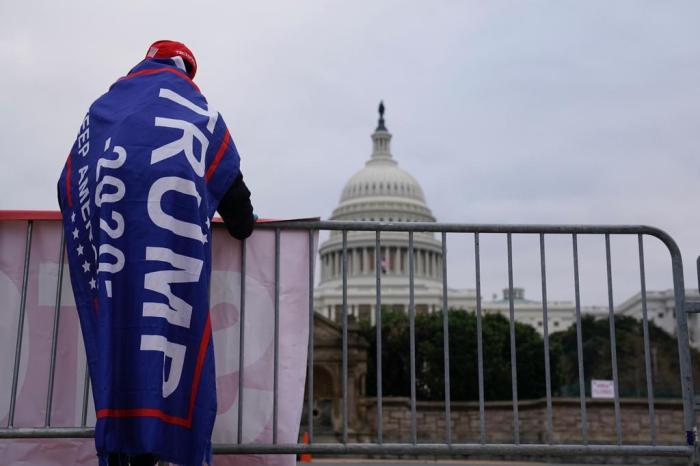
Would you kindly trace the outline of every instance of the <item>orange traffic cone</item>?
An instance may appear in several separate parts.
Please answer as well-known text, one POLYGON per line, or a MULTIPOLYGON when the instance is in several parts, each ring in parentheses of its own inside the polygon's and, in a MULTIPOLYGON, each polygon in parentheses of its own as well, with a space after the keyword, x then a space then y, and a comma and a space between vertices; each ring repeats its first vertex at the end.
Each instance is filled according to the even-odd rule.
MULTIPOLYGON (((312 455, 309 453, 301 453, 299 457, 299 462, 305 463, 309 463, 312 462, 312 455)), ((309 443, 309 437, 308 432, 304 432, 303 437, 303 444, 308 445, 309 443)))

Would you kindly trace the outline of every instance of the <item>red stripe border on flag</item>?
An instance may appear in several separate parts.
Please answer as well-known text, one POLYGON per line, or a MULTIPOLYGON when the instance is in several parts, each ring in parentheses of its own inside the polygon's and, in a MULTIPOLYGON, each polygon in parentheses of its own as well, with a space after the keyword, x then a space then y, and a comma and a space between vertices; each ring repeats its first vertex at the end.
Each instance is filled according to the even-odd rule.
POLYGON ((230 140, 230 134, 228 130, 227 130, 210 166, 208 168, 204 176, 205 182, 208 182, 213 175, 219 164, 229 144, 230 140))
POLYGON ((117 82, 119 82, 140 76, 147 75, 155 74, 159 73, 164 72, 172 73, 184 79, 192 85, 195 90, 201 92, 197 85, 184 73, 181 72, 181 71, 170 68, 148 68, 130 74, 119 79, 117 82))
POLYGON ((201 374, 206 356, 206 351, 211 338, 211 319, 210 314, 208 314, 203 333, 195 366, 188 410, 188 414, 187 418, 170 415, 159 409, 149 408, 118 409, 106 408, 98 410, 95 418, 100 419, 108 417, 120 418, 135 417, 154 417, 159 419, 164 422, 180 426, 191 429, 194 412, 194 408, 201 379, 201 374))

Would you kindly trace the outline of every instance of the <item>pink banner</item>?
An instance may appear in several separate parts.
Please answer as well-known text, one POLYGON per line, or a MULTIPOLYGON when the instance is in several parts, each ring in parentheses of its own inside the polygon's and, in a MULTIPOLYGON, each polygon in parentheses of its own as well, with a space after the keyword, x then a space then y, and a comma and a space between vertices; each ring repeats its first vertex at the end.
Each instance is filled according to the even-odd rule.
MULTIPOLYGON (((246 241, 245 308, 244 330, 242 443, 272 443, 274 355, 275 249, 274 230, 258 230, 246 241)), ((14 427, 41 427, 45 424, 54 315, 59 267, 60 222, 50 220, 34 221, 32 239, 14 422, 14 427)), ((296 443, 303 401, 308 340, 309 284, 309 244, 307 231, 282 231, 280 241, 278 443, 296 443)), ((214 230, 210 304, 216 363, 218 413, 212 439, 214 443, 237 444, 240 356, 241 243, 229 237, 223 227, 214 230)), ((2 299, 0 326, 0 409, 0 426, 8 426, 12 381, 24 266, 27 220, 2 220, 0 224, 0 295, 2 299)), ((83 396, 85 372, 85 355, 66 262, 63 277, 51 421, 51 426, 80 427, 83 414, 83 396)), ((32 465, 97 465, 93 439, 0 440, 0 456, 3 464, 32 465)), ((216 455, 213 461, 217 465, 294 465, 294 455, 228 456, 216 455)), ((87 426, 94 426, 95 419, 91 395, 88 401, 87 426)))

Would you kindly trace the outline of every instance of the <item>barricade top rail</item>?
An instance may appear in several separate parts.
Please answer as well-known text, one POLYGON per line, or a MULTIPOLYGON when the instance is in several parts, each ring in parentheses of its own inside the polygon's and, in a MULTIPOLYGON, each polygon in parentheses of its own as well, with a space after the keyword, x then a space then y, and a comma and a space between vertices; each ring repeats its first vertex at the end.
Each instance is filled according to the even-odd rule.
POLYGON ((459 223, 415 222, 346 221, 287 220, 281 221, 270 220, 263 223, 256 224, 256 228, 276 228, 287 229, 349 231, 431 232, 464 233, 491 233, 498 234, 511 233, 538 234, 542 233, 550 234, 647 234, 675 242, 664 230, 648 225, 620 225, 546 224, 481 224, 459 223))
MULTIPOLYGON (((274 228, 287 229, 313 230, 383 232, 398 232, 467 233, 504 234, 508 233, 525 234, 618 234, 626 235, 645 234, 658 238, 667 246, 674 262, 680 259, 680 250, 674 239, 665 231, 656 227, 642 224, 636 225, 608 224, 593 225, 577 224, 490 224, 414 222, 350 221, 318 220, 318 218, 311 218, 284 220, 266 218, 257 220, 255 228, 268 229, 274 228)), ((0 210, 0 221, 34 220, 32 221, 61 220, 61 212, 46 210, 0 210)), ((220 224, 224 222, 216 216, 213 223, 220 224)), ((700 272, 700 256, 697 263, 700 272)))
POLYGON ((279 221, 270 220, 256 224, 256 228, 269 228, 337 231, 394 232, 467 233, 502 234, 596 234, 635 235, 642 234, 655 237, 662 241, 668 248, 674 262, 681 259, 680 250, 675 240, 665 231, 657 227, 642 224, 638 225, 603 224, 597 225, 571 224, 481 224, 459 223, 407 222, 355 221, 341 221, 291 220, 279 221))
MULTIPOLYGON (((256 228, 269 229, 267 228, 340 231, 344 230, 373 232, 377 231, 396 232, 417 232, 476 233, 557 234, 645 234, 659 238, 668 246, 672 253, 679 250, 673 238, 662 229, 650 225, 608 224, 591 225, 581 224, 504 224, 413 222, 353 221, 320 220, 316 218, 282 220, 270 218, 256 220, 256 228)), ((59 211, 43 210, 0 210, 0 221, 33 220, 37 221, 52 220, 61 220, 62 216, 59 211)), ((215 217, 213 223, 222 223, 221 218, 215 217)))

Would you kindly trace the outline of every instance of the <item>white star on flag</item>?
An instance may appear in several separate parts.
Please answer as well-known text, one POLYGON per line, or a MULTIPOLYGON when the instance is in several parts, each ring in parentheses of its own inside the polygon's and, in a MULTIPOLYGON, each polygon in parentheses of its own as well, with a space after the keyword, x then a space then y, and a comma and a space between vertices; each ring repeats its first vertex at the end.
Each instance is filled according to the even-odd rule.
POLYGON ((84 272, 88 272, 90 269, 90 264, 86 261, 84 261, 84 263, 82 265, 84 272))
POLYGON ((72 212, 71 217, 71 222, 73 222, 74 224, 75 218, 75 212, 72 212))
POLYGON ((94 276, 89 282, 91 289, 95 289, 96 287, 96 282, 94 278, 94 276))
POLYGON ((77 253, 79 256, 83 254, 83 246, 79 244, 77 248, 76 249, 77 253))
POLYGON ((205 221, 205 223, 208 229, 210 228, 210 221, 208 217, 205 221))
POLYGON ((78 229, 76 228, 75 227, 72 233, 73 235, 73 239, 77 239, 78 237, 78 229))

